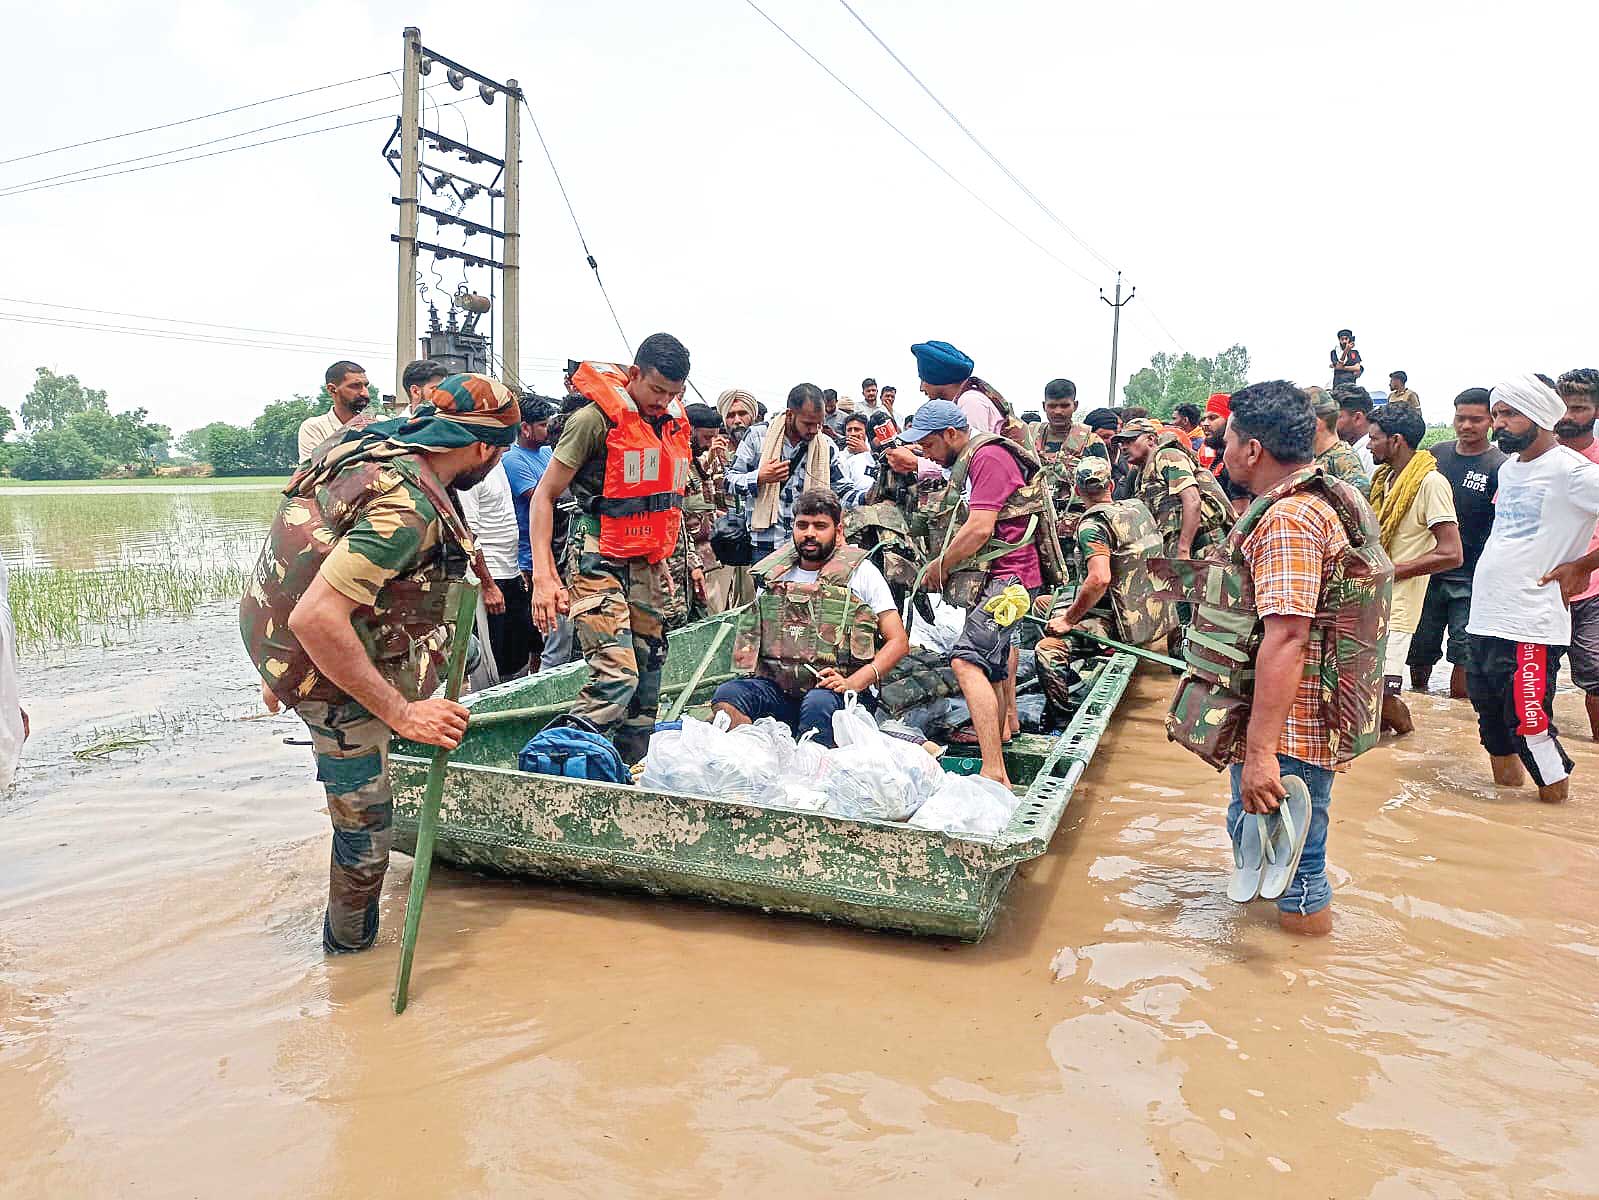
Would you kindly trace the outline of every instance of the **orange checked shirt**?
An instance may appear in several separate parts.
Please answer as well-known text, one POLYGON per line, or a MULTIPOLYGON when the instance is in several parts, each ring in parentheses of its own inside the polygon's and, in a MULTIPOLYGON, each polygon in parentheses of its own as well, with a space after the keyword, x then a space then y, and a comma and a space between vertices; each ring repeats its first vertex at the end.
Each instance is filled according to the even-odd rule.
MULTIPOLYGON (((1321 595, 1341 553, 1350 545, 1347 535, 1334 509, 1321 496, 1300 492, 1274 503, 1243 543, 1242 550, 1252 574, 1256 609, 1261 616, 1316 616, 1321 595)), ((1284 724, 1276 752, 1320 767, 1336 769, 1330 728, 1323 715, 1318 659, 1306 662, 1297 695, 1284 724)), ((1320 654, 1314 642, 1306 655, 1320 654)))

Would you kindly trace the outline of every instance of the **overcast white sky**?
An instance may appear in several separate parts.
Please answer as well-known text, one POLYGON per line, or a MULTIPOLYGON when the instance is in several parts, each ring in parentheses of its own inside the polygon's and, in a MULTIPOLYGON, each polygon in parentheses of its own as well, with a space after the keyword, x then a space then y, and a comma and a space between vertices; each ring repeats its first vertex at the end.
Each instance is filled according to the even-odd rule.
MULTIPOLYGON (((1121 380, 1161 349, 1209 354, 1242 340, 1260 377, 1324 382, 1335 329, 1354 327, 1375 389, 1402 366, 1436 420, 1457 391, 1513 372, 1593 365, 1596 354, 1594 90, 1586 56, 1599 37, 1599 8, 1579 3, 935 3, 931 0, 853 0, 879 33, 1047 204, 1139 287, 1122 325, 1121 380)), ((1094 282, 1090 284, 1039 252, 937 172, 739 0, 601 0, 591 3, 58 3, 9 15, 11 104, 0 159, 400 66, 402 26, 417 23, 428 46, 498 78, 518 77, 540 119, 630 337, 665 328, 686 340, 706 393, 737 383, 772 401, 801 379, 854 394, 866 373, 914 392, 911 342, 945 338, 973 355, 979 372, 1024 407, 1036 407, 1045 380, 1070 375, 1092 406, 1108 388, 1110 318, 1096 291, 1115 277, 1046 219, 928 101, 835 0, 761 0, 767 10, 977 192, 1094 282)), ((0 313, 130 325, 125 318, 38 307, 72 305, 353 339, 337 353, 232 348, 0 321, 0 401, 15 408, 39 364, 70 372, 181 431, 217 418, 245 422, 271 400, 316 388, 326 362, 348 353, 389 390, 395 298, 393 176, 378 154, 388 128, 376 123, 191 163, 0 199, 0 313)), ((618 356, 622 350, 530 129, 525 130, 523 360, 618 356)), ((0 188, 394 93, 385 78, 171 130, 0 166, 0 188)), ((447 134, 497 146, 504 112, 475 101, 429 118, 447 134)), ((398 111, 376 103, 241 141, 398 111)), ((559 380, 523 369, 545 391, 559 380)))

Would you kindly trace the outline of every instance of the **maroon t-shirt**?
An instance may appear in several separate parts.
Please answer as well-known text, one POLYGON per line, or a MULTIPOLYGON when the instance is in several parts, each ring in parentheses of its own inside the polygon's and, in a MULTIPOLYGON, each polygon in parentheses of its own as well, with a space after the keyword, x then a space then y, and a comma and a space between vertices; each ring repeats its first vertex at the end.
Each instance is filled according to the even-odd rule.
MULTIPOLYGON (((992 444, 981 447, 973 454, 968 471, 967 498, 969 509, 999 512, 1012 495, 1025 481, 1022 471, 1014 456, 1001 445, 992 444)), ((1031 543, 996 558, 989 566, 993 576, 1015 574, 1025 588, 1040 588, 1043 583, 1039 556, 1036 546, 1031 543)), ((1016 541, 1026 534, 1029 518, 998 521, 995 532, 998 538, 1007 542, 1016 541)))

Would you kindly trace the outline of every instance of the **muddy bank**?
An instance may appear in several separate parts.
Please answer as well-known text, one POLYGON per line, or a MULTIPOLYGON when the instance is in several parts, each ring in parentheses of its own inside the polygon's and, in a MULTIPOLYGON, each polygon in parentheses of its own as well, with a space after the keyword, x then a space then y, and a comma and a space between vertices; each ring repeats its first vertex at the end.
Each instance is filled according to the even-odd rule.
MULTIPOLYGON (((1599 870, 1599 752, 1572 738, 1579 774, 1567 808, 1491 790, 1464 704, 1417 699, 1418 735, 1370 754, 1336 787, 1330 848, 1339 924, 1329 941, 1297 943, 1279 933, 1267 905, 1240 910, 1223 899, 1222 779, 1166 744, 1159 723, 1170 677, 1142 676, 1072 804, 1049 856, 1023 869, 990 938, 976 947, 916 941, 691 905, 436 874, 407 1016, 387 1010, 409 860, 395 859, 375 953, 326 961, 318 945, 328 836, 306 749, 283 745, 294 719, 248 720, 251 686, 225 611, 161 631, 156 648, 30 663, 28 685, 43 736, 17 795, 0 807, 0 1122, 11 1148, 2 1191, 20 1196, 109 1195, 972 1196, 1556 1196, 1592 1194, 1599 1171, 1599 943, 1592 882, 1599 870), (79 764, 69 726, 112 722, 139 711, 201 710, 164 745, 79 764)), ((1559 715, 1575 731, 1577 708, 1563 695, 1559 715)))

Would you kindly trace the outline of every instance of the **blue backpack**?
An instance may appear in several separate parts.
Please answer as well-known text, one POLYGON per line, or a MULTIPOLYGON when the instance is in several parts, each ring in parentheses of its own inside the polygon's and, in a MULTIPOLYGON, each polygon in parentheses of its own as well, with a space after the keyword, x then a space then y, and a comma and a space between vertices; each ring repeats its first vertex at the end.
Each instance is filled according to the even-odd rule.
POLYGON ((626 784, 632 783, 631 773, 612 743, 587 719, 576 716, 559 717, 530 739, 518 755, 518 768, 525 772, 626 784))

